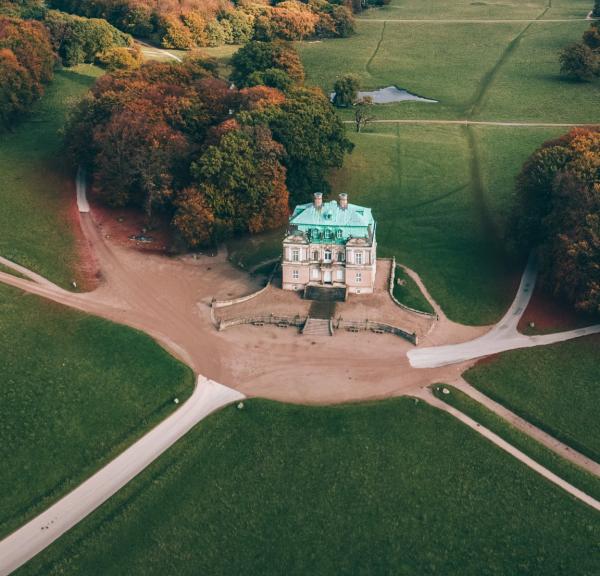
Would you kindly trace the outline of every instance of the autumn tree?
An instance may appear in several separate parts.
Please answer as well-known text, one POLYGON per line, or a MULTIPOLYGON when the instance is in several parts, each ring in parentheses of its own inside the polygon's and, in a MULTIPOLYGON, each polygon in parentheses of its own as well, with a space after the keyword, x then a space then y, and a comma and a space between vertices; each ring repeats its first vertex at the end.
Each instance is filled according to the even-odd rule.
POLYGON ((11 127, 18 118, 28 111, 31 104, 43 94, 45 86, 52 78, 55 59, 48 32, 41 23, 31 20, 23 20, 16 18, 0 17, 0 97, 1 110, 0 115, 3 129, 11 127))
POLYGON ((512 241, 525 252, 537 248, 540 255, 540 278, 543 286, 552 293, 573 305, 576 310, 596 314, 600 313, 600 129, 575 129, 561 138, 547 142, 531 156, 525 164, 518 179, 512 225, 512 241))

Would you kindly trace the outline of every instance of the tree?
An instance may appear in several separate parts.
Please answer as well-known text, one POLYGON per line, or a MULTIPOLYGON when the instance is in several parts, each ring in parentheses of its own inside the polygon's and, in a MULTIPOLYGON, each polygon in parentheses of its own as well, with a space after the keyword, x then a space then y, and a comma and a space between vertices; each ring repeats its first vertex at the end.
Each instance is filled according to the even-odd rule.
POLYGON ((371 122, 375 119, 371 112, 373 106, 373 102, 371 97, 364 97, 357 102, 355 106, 355 122, 356 132, 359 133, 371 122))
POLYGON ((561 73, 567 76, 581 81, 590 80, 598 73, 598 56, 585 44, 573 43, 562 50, 560 54, 561 73))
POLYGON ((40 22, 13 18, 0 17, 0 99, 1 109, 0 114, 1 128, 9 128, 23 115, 29 110, 31 104, 43 94, 45 86, 52 78, 55 59, 48 32, 40 22))
POLYGON ((355 74, 347 74, 337 80, 334 85, 334 104, 338 107, 349 107, 353 105, 356 100, 360 86, 360 80, 355 74))
MULTIPOLYGON (((304 70, 298 54, 291 45, 280 42, 273 42, 251 41, 238 50, 231 59, 231 65, 233 69, 231 76, 232 81, 239 87, 244 87, 250 85, 249 77, 255 73, 263 73, 268 70, 277 69, 286 73, 294 82, 301 83, 304 79, 304 70)), ((256 81, 257 76, 253 76, 252 81, 256 81)))
POLYGON ((97 58, 99 64, 101 65, 109 71, 124 70, 139 68, 143 60, 140 48, 136 46, 131 48, 123 47, 113 47, 99 54, 97 58))
POLYGON ((595 17, 600 18, 600 0, 595 0, 594 6, 592 12, 592 16, 595 17))
POLYGON ((563 137, 547 142, 530 157, 523 167, 517 182, 516 201, 512 216, 512 240, 525 254, 536 247, 540 256, 540 282, 547 290, 571 304, 576 310, 596 314, 600 313, 600 129, 575 129, 563 137))
POLYGON ((293 204, 307 201, 315 191, 328 191, 328 185, 325 177, 328 170, 342 166, 345 154, 351 152, 353 145, 347 138, 345 128, 329 101, 320 89, 297 88, 293 93, 289 94, 281 106, 271 111, 269 124, 273 132, 274 138, 285 147, 284 163, 287 169, 287 184, 293 204))
POLYGON ((247 232, 255 233, 281 226, 286 221, 288 213, 288 193, 285 184, 285 170, 280 162, 283 151, 282 147, 272 139, 270 131, 265 126, 235 128, 224 132, 217 143, 208 147, 191 167, 198 191, 206 199, 206 204, 214 215, 214 236, 219 241, 234 233, 247 232))

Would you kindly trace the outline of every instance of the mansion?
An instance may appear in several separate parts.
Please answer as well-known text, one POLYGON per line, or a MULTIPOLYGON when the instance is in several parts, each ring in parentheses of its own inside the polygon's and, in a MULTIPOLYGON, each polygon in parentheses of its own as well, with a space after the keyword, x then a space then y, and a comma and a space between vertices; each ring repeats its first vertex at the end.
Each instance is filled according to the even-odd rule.
POLYGON ((376 270, 376 225, 370 209, 348 203, 347 194, 340 194, 338 201, 323 202, 322 193, 314 193, 314 202, 297 206, 290 218, 288 232, 283 242, 282 277, 282 287, 286 290, 303 291, 310 286, 344 288, 347 293, 368 294, 373 292, 376 270))

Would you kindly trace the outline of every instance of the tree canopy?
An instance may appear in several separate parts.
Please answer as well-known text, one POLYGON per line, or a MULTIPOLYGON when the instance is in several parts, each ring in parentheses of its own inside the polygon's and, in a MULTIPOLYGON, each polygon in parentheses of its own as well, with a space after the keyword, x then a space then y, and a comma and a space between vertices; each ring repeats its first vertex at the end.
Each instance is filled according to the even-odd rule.
POLYGON ((150 62, 135 70, 117 71, 99 78, 89 95, 74 110, 66 135, 66 143, 75 162, 85 165, 93 177, 94 191, 100 199, 114 206, 138 206, 150 217, 158 209, 169 216, 175 229, 190 246, 216 243, 231 235, 243 232, 256 233, 284 225, 289 212, 289 202, 307 198, 312 191, 326 189, 325 176, 328 169, 341 165, 346 152, 352 150, 343 126, 323 92, 293 84, 286 92, 264 85, 236 88, 217 76, 213 62, 191 54, 183 64, 150 62))
POLYGON ((38 22, 0 16, 0 93, 0 128, 9 128, 23 115, 28 111, 31 104, 43 94, 45 86, 52 78, 55 58, 50 39, 50 35, 44 26, 38 22))
POLYGON ((531 156, 525 164, 518 179, 513 224, 514 240, 522 250, 538 249, 541 263, 540 275, 542 284, 552 293, 570 303, 578 311, 595 314, 600 313, 600 128, 592 129, 579 128, 558 139, 547 142, 531 156))

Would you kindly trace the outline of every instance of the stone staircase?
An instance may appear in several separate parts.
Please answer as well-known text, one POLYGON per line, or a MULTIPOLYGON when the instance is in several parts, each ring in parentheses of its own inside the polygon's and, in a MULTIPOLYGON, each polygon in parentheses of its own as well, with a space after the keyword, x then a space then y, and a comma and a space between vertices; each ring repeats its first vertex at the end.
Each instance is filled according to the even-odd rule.
POLYGON ((330 323, 329 319, 314 318, 309 316, 302 330, 302 335, 313 336, 331 336, 333 335, 330 329, 330 323))

